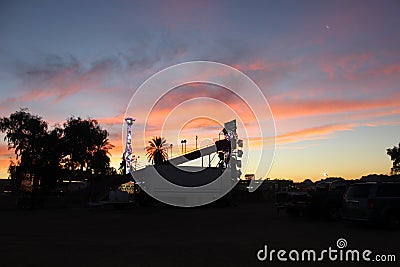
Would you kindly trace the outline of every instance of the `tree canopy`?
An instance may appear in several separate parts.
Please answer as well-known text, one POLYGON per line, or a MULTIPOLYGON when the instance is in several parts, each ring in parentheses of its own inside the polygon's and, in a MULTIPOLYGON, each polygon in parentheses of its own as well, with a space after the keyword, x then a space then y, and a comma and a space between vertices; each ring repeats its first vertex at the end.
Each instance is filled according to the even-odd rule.
POLYGON ((26 109, 21 109, 6 117, 0 118, 0 131, 6 134, 4 139, 8 144, 8 149, 13 149, 16 156, 16 162, 10 162, 9 172, 16 172, 17 168, 23 173, 34 177, 34 182, 40 181, 41 185, 50 187, 54 186, 62 174, 69 177, 84 172, 97 175, 113 172, 110 166, 109 150, 113 148, 108 139, 108 131, 103 129, 95 119, 84 119, 74 117, 68 118, 66 122, 61 126, 57 125, 49 129, 48 123, 39 116, 33 115, 26 109))
POLYGON ((387 149, 387 153, 390 157, 393 162, 393 165, 391 169, 391 173, 394 174, 400 174, 400 144, 399 142, 399 146, 394 146, 393 148, 389 148, 387 149))
POLYGON ((84 120, 79 117, 70 117, 64 125, 64 137, 63 137, 66 148, 66 156, 65 164, 69 169, 91 170, 96 174, 100 174, 105 172, 109 168, 110 160, 108 156, 109 154, 109 150, 113 148, 108 139, 108 132, 102 129, 97 121, 93 119, 88 119, 84 120))

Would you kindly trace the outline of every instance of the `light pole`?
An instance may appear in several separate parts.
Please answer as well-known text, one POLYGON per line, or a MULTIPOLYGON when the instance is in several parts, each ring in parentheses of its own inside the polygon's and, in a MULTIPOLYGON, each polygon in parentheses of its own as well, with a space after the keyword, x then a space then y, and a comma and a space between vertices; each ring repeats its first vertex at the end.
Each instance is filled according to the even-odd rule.
POLYGON ((173 144, 170 144, 170 158, 172 158, 172 152, 173 144))
POLYGON ((187 140, 185 139, 183 140, 181 140, 182 148, 182 153, 186 153, 186 144, 187 140), (184 148, 184 143, 185 145, 185 151, 184 148))
POLYGON ((196 138, 196 151, 198 147, 197 144, 198 136, 196 134, 195 140, 196 138))

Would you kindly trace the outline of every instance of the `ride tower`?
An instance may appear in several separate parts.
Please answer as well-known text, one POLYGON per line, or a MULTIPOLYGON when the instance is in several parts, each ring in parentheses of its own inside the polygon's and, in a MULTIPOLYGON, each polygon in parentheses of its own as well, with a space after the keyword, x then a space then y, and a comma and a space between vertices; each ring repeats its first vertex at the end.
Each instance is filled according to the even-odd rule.
POLYGON ((132 162, 133 158, 132 141, 132 128, 135 121, 135 119, 131 118, 125 118, 125 121, 127 125, 127 129, 126 144, 124 155, 125 163, 125 173, 128 174, 131 172, 132 162))

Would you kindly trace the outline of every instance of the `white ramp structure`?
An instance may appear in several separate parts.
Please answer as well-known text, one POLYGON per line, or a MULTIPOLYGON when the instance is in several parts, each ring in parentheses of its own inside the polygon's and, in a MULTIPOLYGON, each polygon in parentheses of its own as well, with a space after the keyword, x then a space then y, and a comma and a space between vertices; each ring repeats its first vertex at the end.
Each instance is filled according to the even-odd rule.
POLYGON ((241 149, 243 141, 238 140, 236 129, 236 120, 225 123, 224 128, 221 132, 225 138, 217 141, 213 144, 169 159, 166 164, 154 165, 150 165, 140 169, 132 168, 132 143, 128 138, 132 138, 132 130, 133 120, 131 124, 128 123, 127 143, 126 153, 127 171, 130 170, 135 182, 147 193, 158 200, 171 205, 189 207, 203 205, 214 201, 220 198, 230 191, 236 184, 240 178, 241 174, 241 162, 238 158, 242 156, 241 149), (209 161, 206 167, 190 166, 180 166, 183 164, 203 157, 208 156, 209 161), (217 155, 219 159, 218 166, 211 166, 211 154, 217 155))

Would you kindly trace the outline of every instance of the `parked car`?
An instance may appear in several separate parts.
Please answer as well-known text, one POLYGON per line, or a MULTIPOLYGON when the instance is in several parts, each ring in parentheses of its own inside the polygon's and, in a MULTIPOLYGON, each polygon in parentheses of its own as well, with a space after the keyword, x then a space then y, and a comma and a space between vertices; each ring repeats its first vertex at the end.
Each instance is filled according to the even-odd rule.
POLYGON ((310 193, 311 197, 311 201, 309 207, 309 214, 314 217, 322 217, 327 218, 332 220, 336 220, 340 219, 342 206, 343 197, 351 181, 342 179, 331 179, 333 180, 324 181, 316 184, 316 190, 311 192, 310 193))
POLYGON ((400 224, 400 182, 366 182, 364 183, 356 183, 350 186, 349 187, 344 196, 343 206, 343 210, 342 214, 344 219, 374 223, 383 223, 392 228, 399 228, 400 224))
POLYGON ((294 216, 302 216, 309 213, 309 209, 311 201, 311 197, 308 191, 292 191, 288 193, 288 197, 286 210, 289 215, 294 216))
POLYGON ((341 217, 341 211, 343 196, 347 188, 351 181, 335 178, 322 181, 315 184, 314 190, 290 192, 288 196, 287 207, 286 209, 289 215, 307 215, 316 218, 327 218, 335 221, 341 217))

